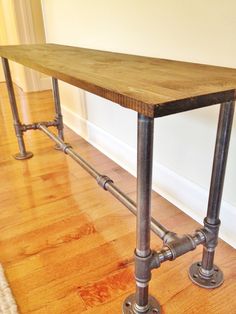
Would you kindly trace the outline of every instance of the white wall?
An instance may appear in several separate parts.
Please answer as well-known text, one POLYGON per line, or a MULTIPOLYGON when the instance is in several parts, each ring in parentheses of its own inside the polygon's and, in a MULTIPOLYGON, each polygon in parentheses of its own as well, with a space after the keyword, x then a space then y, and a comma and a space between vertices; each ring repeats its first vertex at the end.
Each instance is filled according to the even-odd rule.
MULTIPOLYGON (((0 45, 28 44, 31 43, 45 43, 45 38, 41 8, 41 0, 0 0, 0 45)), ((23 66, 13 62, 10 63, 13 81, 25 91, 32 91, 52 88, 51 87, 51 81, 43 75, 23 66)), ((5 79, 3 74, 2 67, 0 67, 0 81, 4 81, 5 79)))
MULTIPOLYGON (((2 34, 1 39, 1 44, 4 45, 9 45, 18 44, 20 43, 16 17, 15 4, 14 0, 0 0, 1 18, 1 28, 0 33, 2 34)), ((25 73, 23 66, 20 65, 12 62, 10 62, 11 71, 13 80, 16 83, 20 86, 23 87, 27 86, 26 78, 25 73)))
MULTIPOLYGON (((183 0, 179 1, 169 0, 121 0, 117 1, 103 0, 98 1, 90 0, 85 1, 79 0, 42 0, 47 40, 51 42, 134 54, 190 61, 232 67, 236 67, 236 43, 235 39, 236 27, 236 0, 198 0, 183 0)), ((207 192, 209 185, 218 111, 218 106, 211 107, 159 119, 155 123, 154 188, 177 205, 183 210, 199 221, 204 217, 207 200, 207 192)), ((136 114, 91 94, 86 93, 62 83, 61 88, 62 102, 64 106, 65 121, 73 128, 127 169, 134 173, 135 169, 136 123, 136 114)), ((236 232, 232 221, 236 218, 236 195, 235 191, 236 181, 236 127, 234 122, 233 134, 230 149, 221 216, 223 223, 221 235, 226 241, 236 246, 236 232)))
MULTIPOLYGON (((5 31, 3 21, 3 11, 2 6, 0 1, 0 45, 3 44, 5 35, 5 31)), ((0 82, 4 81, 4 76, 2 67, 0 64, 0 82)))

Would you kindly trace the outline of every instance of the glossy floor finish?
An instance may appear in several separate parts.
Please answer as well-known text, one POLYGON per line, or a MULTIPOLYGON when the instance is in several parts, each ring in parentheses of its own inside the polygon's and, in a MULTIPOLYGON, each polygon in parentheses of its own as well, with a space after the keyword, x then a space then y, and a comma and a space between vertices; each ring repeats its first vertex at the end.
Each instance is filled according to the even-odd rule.
MULTIPOLYGON (((104 313, 120 314, 122 302, 127 295, 134 291, 133 266, 133 252, 135 245, 135 219, 126 208, 99 187, 93 179, 69 157, 54 149, 54 144, 43 134, 38 131, 27 132, 25 136, 27 148, 34 153, 34 157, 26 161, 16 161, 11 156, 17 152, 17 145, 13 130, 5 83, 0 83, 0 143, 1 147, 0 164, 1 169, 0 184, 0 261, 3 265, 9 282, 21 313, 47 314, 68 313, 104 313)), ((188 278, 188 268, 191 263, 200 259, 201 248, 174 261, 164 263, 159 270, 153 270, 153 278, 150 285, 151 293, 159 299, 164 313, 170 314, 193 313, 204 313, 211 314, 236 313, 236 284, 235 280, 236 270, 236 252, 230 246, 220 241, 215 262, 224 270, 225 282, 222 287, 214 290, 206 290, 193 285, 188 278)), ((111 177, 119 187, 135 199, 135 179, 129 174, 66 127, 65 132, 66 140, 101 172, 111 177)), ((51 91, 25 94, 16 89, 18 103, 22 104, 21 114, 25 123, 34 121, 51 119, 54 115, 51 91)), ((157 194, 153 192, 153 215, 169 228, 181 233, 192 232, 199 225, 157 194)), ((161 245, 161 241, 152 235, 152 247, 158 249, 161 245)))

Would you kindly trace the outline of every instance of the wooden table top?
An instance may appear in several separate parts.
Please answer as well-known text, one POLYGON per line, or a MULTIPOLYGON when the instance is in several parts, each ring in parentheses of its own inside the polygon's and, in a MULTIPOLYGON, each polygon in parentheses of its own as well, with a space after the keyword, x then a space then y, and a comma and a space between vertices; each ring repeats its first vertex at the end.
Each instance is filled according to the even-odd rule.
POLYGON ((115 53, 82 48, 51 44, 44 44, 40 45, 32 45, 0 46, 0 56, 4 57, 48 75, 56 78, 112 101, 150 117, 157 117, 211 105, 236 99, 236 69, 197 64, 177 61, 115 53))

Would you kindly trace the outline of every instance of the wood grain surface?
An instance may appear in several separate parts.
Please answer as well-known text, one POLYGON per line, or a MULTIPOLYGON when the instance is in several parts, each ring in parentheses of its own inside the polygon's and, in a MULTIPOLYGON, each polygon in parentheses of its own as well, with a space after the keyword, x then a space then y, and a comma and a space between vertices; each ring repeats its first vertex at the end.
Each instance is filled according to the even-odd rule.
MULTIPOLYGON (((0 167, 1 171, 0 182, 0 259, 5 271, 21 314, 121 314, 121 306, 126 296, 135 291, 133 254, 135 243, 135 217, 108 193, 100 188, 95 181, 69 157, 54 149, 54 144, 41 131, 32 131, 25 134, 26 147, 34 153, 34 158, 23 161, 16 161, 11 156, 18 151, 5 84, 0 84, 0 167)), ((153 271, 150 291, 161 303, 164 314, 236 314, 236 251, 221 240, 216 255, 216 264, 224 271, 225 281, 220 288, 213 290, 206 290, 192 284, 188 278, 188 269, 190 264, 201 259, 201 247, 171 262, 163 263, 159 269, 153 271)), ((117 185, 132 198, 135 199, 136 179, 66 127, 65 132, 66 138, 81 155, 103 173, 112 178, 117 185)), ((191 232, 200 226, 197 223, 157 194, 153 192, 153 216, 168 228, 180 233, 191 232)), ((26 94, 17 89, 17 102, 22 105, 21 116, 28 122, 53 119, 53 106, 52 95, 50 91, 26 94)), ((158 238, 152 234, 152 249, 160 249, 162 245, 158 238)))
POLYGON ((34 69, 105 98, 150 117, 157 117, 193 109, 198 108, 236 99, 236 69, 227 68, 145 57, 73 47, 51 44, 37 45, 0 46, 0 55, 34 69))

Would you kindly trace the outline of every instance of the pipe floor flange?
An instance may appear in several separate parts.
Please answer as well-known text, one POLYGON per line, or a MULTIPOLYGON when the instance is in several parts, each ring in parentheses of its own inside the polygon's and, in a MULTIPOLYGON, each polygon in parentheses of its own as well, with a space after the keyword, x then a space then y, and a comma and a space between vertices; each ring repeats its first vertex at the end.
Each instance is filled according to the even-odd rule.
POLYGON ((210 277, 204 276, 203 276, 200 271, 201 266, 201 262, 197 262, 193 264, 192 264, 189 270, 189 278, 190 278, 192 282, 201 287, 210 289, 219 287, 223 282, 224 280, 223 272, 215 265, 214 266, 214 272, 210 277))
POLYGON ((23 160, 28 159, 33 157, 33 153, 28 151, 25 155, 23 155, 19 153, 18 153, 12 156, 17 160, 23 160))
POLYGON ((123 304, 123 309, 122 313, 125 314, 161 314, 161 307, 159 303, 153 296, 149 296, 149 309, 143 312, 136 309, 135 306, 135 294, 131 294, 133 295, 129 295, 125 300, 123 304))

